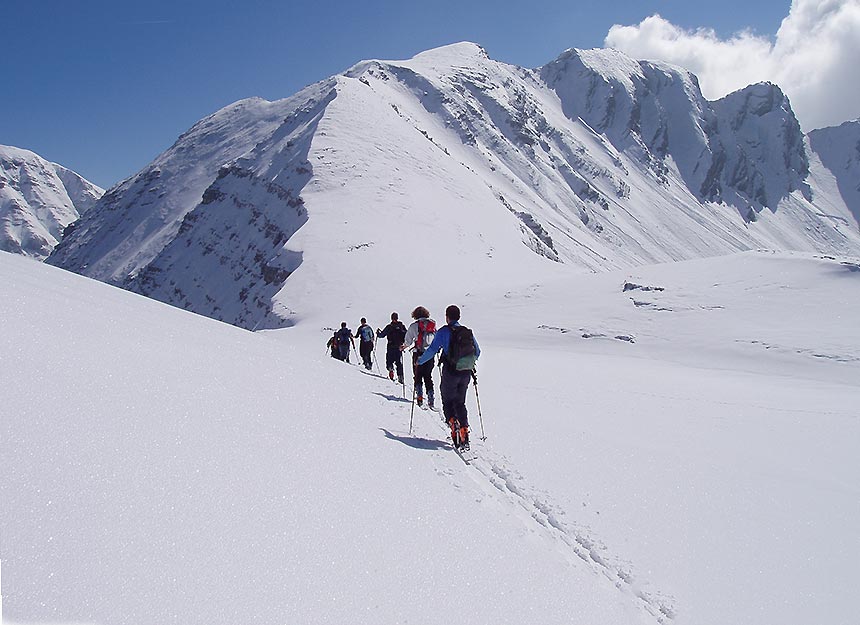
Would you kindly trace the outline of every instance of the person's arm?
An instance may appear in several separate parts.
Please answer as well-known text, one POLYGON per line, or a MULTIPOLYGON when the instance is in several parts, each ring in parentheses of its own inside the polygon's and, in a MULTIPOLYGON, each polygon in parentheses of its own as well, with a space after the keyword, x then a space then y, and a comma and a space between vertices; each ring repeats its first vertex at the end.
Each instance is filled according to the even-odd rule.
POLYGON ((476 358, 480 358, 481 351, 473 332, 473 341, 475 346, 476 358))
POLYGON ((444 348, 447 348, 447 344, 450 334, 450 330, 447 325, 437 331, 431 344, 423 354, 419 358, 417 362, 418 365, 422 365, 434 358, 437 353, 444 348))
POLYGON ((413 345, 418 335, 418 324, 419 323, 415 322, 410 325, 408 329, 405 337, 403 346, 401 346, 401 350, 405 351, 406 350, 413 345))
POLYGON ((387 335, 391 326, 391 324, 389 324, 382 330, 377 329, 377 336, 380 338, 385 338, 387 335))

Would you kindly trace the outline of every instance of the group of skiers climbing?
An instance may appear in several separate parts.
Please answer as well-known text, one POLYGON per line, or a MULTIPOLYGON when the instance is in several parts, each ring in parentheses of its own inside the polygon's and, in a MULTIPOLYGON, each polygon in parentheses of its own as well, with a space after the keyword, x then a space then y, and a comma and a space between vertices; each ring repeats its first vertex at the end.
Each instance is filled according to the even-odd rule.
POLYGON ((436 410, 434 387, 432 376, 436 355, 440 353, 441 378, 440 389, 443 415, 451 430, 452 440, 456 449, 469 449, 469 427, 466 396, 470 380, 476 379, 475 364, 480 354, 480 349, 472 331, 459 323, 461 313, 457 306, 451 305, 445 310, 445 325, 438 329, 425 306, 417 306, 410 315, 414 320, 408 328, 399 319, 398 312, 391 313, 391 322, 382 329, 373 330, 364 317, 354 335, 344 321, 327 343, 332 357, 349 362, 350 344, 355 350, 355 338, 359 338, 359 351, 364 368, 372 370, 375 339, 384 337, 387 341, 385 365, 390 379, 404 385, 403 351, 412 351, 413 385, 413 400, 420 406, 424 406, 425 394, 428 408, 436 410))

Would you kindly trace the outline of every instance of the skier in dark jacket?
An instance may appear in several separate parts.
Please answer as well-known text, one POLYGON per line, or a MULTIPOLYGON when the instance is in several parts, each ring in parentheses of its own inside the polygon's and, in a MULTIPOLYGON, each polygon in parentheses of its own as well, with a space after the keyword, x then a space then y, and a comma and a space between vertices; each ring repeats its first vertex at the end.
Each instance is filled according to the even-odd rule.
POLYGON ((394 312, 391 315, 391 322, 382 330, 377 329, 377 337, 382 338, 387 338, 386 365, 390 379, 394 381, 394 372, 396 366, 397 380, 398 384, 403 384, 403 368, 401 347, 403 346, 405 337, 407 330, 403 323, 399 321, 398 313, 394 312))
POLYGON ((355 350, 355 344, 353 339, 351 330, 348 329, 346 322, 342 322, 340 331, 339 329, 336 334, 338 346, 341 356, 341 360, 349 363, 350 342, 355 350))
MULTIPOLYGON (((446 310, 446 325, 438 329, 431 344, 417 362, 418 367, 431 361, 438 352, 442 352, 441 360, 443 364, 440 388, 444 416, 452 431, 452 440, 457 447, 469 450, 468 423, 468 415, 466 407, 466 394, 474 369, 457 370, 457 365, 449 358, 451 337, 455 334, 460 335, 459 327, 460 309, 452 304, 446 310)), ((472 334, 472 341, 474 349, 473 359, 477 359, 481 353, 477 342, 472 334)), ((462 329, 471 334, 469 329, 462 329)))
POLYGON ((366 318, 361 318, 361 324, 358 328, 353 336, 360 339, 359 346, 359 351, 364 365, 367 370, 371 370, 372 366, 372 361, 371 356, 374 346, 374 331, 367 323, 366 318))
POLYGON ((331 357, 340 360, 342 360, 340 351, 338 345, 338 336, 336 330, 326 344, 326 345, 330 352, 331 357))

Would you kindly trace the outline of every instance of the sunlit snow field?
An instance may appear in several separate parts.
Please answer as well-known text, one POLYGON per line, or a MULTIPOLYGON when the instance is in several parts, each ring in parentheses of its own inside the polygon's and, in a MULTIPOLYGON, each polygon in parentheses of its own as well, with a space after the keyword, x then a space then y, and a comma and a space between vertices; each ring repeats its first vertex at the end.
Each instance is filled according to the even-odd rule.
POLYGON ((697 623, 852 623, 857 616, 853 571, 860 554, 860 461, 856 452, 860 434, 860 263, 855 259, 752 251, 739 255, 588 276, 557 274, 547 280, 504 285, 483 284, 453 300, 402 301, 379 286, 365 302, 282 330, 250 333, 19 257, 0 253, 1 514, 3 616, 10 622, 174 623, 697 623), (452 452, 437 413, 416 409, 409 433, 411 390, 327 357, 324 344, 342 319, 354 330, 361 315, 380 327, 393 309, 405 317, 416 304, 426 305, 438 320, 446 304, 459 303, 483 350, 478 370, 481 418, 471 388, 469 402, 476 461, 468 467, 452 452))

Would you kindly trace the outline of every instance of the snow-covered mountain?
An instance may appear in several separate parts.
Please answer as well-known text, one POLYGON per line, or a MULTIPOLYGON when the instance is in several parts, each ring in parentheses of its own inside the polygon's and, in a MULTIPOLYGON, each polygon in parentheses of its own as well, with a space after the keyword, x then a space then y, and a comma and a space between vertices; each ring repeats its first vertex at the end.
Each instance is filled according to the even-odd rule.
POLYGON ((831 174, 835 183, 835 191, 832 186, 828 197, 841 199, 857 221, 860 221, 860 119, 844 123, 837 127, 814 130, 808 136, 811 149, 827 173, 831 174))
POLYGON ((50 163, 33 152, 13 147, 0 145, 0 250, 31 256, 40 260, 47 257, 62 237, 64 229, 93 207, 105 191, 74 172, 55 163, 50 163))
POLYGON ((51 256, 48 262, 246 328, 281 327, 326 306, 341 309, 362 301, 368 281, 387 280, 403 294, 467 292, 469 285, 517 278, 498 274, 500 264, 522 276, 552 274, 563 264, 594 272, 762 248, 860 254, 859 222, 830 185, 815 186, 824 177, 810 174, 810 152, 785 96, 774 84, 753 85, 714 103, 704 99, 693 74, 664 64, 633 60, 614 50, 569 50, 543 68, 531 70, 492 61, 478 45, 461 43, 425 52, 408 61, 367 61, 281 101, 244 100, 197 123, 150 166, 108 192, 51 256), (464 269, 455 250, 481 250, 464 269), (338 267, 337 275, 322 275, 322 267, 338 267))

